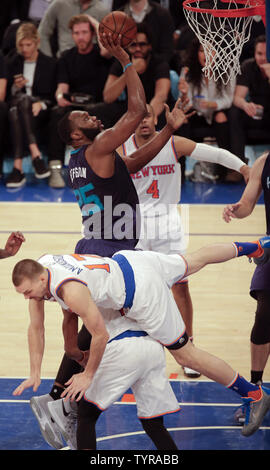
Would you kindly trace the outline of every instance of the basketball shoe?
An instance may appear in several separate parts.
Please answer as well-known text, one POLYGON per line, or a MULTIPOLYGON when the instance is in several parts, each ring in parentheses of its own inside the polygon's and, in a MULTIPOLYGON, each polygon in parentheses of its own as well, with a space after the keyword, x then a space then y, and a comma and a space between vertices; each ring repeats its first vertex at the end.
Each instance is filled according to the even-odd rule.
POLYGON ((245 421, 242 430, 242 435, 247 437, 255 433, 260 426, 266 414, 270 408, 270 389, 260 386, 261 396, 257 401, 250 397, 243 397, 243 405, 245 408, 245 421))
POLYGON ((46 394, 38 397, 32 397, 30 400, 30 406, 37 420, 42 434, 46 442, 55 449, 59 449, 63 448, 63 442, 60 430, 58 426, 52 418, 49 411, 48 406, 49 403, 54 401, 50 395, 46 394))
MULTIPOLYGON (((243 403, 242 405, 237 408, 235 413, 234 415, 234 419, 237 424, 242 425, 243 425, 245 421, 246 407, 243 403)), ((257 384, 255 385, 261 386, 263 382, 259 381, 255 383, 257 384)))
POLYGON ((77 450, 77 439, 76 435, 77 427, 77 404, 66 402, 62 399, 56 400, 48 403, 48 408, 51 416, 58 426, 64 439, 71 450, 77 450))
POLYGON ((258 248, 255 252, 250 254, 249 257, 253 257, 257 264, 260 264, 260 260, 263 264, 265 256, 265 252, 266 250, 267 252, 270 247, 270 238, 269 236, 265 236, 265 237, 260 238, 257 243, 258 243, 258 248))
POLYGON ((249 258, 256 258, 258 261, 264 254, 264 249, 266 249, 270 247, 270 236, 266 236, 251 242, 234 242, 234 245, 236 249, 236 256, 238 257, 242 256, 246 256, 249 258))

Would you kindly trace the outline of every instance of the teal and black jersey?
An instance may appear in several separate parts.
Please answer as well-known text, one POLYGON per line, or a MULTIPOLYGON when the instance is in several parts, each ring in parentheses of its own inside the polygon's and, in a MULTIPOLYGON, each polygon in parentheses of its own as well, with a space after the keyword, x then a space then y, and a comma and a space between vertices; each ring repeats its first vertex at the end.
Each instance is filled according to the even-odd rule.
POLYGON ((82 234, 85 239, 92 240, 91 247, 91 253, 98 252, 101 256, 100 249, 101 242, 109 242, 114 247, 112 251, 117 251, 121 249, 134 249, 138 241, 138 236, 140 232, 140 221, 138 196, 136 190, 126 166, 121 157, 115 152, 115 171, 113 176, 108 178, 103 178, 95 174, 86 160, 85 155, 86 146, 82 146, 81 148, 71 153, 69 164, 69 177, 71 186, 74 192, 82 214, 82 234), (96 240, 98 247, 95 246, 94 240, 96 240))

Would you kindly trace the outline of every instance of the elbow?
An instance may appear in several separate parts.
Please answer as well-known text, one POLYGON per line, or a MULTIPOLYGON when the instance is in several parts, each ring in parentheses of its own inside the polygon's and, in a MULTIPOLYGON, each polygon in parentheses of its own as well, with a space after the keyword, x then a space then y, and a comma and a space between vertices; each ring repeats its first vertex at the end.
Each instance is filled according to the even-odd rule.
POLYGON ((112 96, 111 94, 106 91, 104 91, 103 94, 103 99, 104 103, 108 104, 113 102, 114 101, 115 101, 112 96))
POLYGON ((107 344, 109 340, 110 337, 108 332, 106 331, 105 335, 104 333, 104 338, 103 338, 105 343, 107 344))
POLYGON ((140 116, 140 120, 141 120, 147 115, 147 111, 146 102, 145 100, 140 101, 142 102, 138 102, 138 113, 140 116))
POLYGON ((67 357, 71 358, 73 355, 71 349, 69 349, 69 347, 65 345, 64 346, 64 351, 67 357))
POLYGON ((134 174, 141 170, 141 168, 145 165, 139 164, 136 161, 136 159, 131 159, 131 158, 129 159, 125 159, 125 163, 128 171, 130 174, 134 174))
POLYGON ((140 102, 142 103, 137 102, 137 104, 134 110, 130 111, 130 113, 131 119, 135 121, 136 123, 136 127, 137 127, 147 114, 147 110, 146 103, 140 102))
POLYGON ((80 352, 77 347, 73 348, 66 344, 64 346, 64 351, 66 355, 68 358, 76 361, 81 359, 81 355, 80 352))

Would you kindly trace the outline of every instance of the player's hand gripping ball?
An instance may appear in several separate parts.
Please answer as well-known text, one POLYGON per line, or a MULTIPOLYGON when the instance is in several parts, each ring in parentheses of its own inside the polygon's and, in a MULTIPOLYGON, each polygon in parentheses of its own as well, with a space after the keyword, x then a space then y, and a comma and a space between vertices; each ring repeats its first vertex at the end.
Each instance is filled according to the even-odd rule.
POLYGON ((103 33, 107 34, 110 33, 112 34, 112 40, 115 41, 117 40, 119 34, 121 34, 121 47, 125 48, 133 41, 135 40, 137 32, 137 27, 135 21, 130 17, 123 12, 119 11, 113 11, 105 16, 102 20, 99 25, 99 32, 102 36, 103 33))

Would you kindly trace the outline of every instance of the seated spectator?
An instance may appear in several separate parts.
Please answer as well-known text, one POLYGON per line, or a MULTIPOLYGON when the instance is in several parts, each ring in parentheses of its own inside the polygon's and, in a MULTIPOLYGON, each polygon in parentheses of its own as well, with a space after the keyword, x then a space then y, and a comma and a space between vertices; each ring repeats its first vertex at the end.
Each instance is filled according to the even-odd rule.
POLYGON ((149 32, 151 35, 153 52, 161 59, 168 62, 169 64, 173 57, 174 49, 173 36, 175 27, 173 19, 168 9, 161 6, 155 1, 149 0, 129 0, 122 6, 118 8, 115 1, 114 8, 123 11, 134 19, 136 23, 143 23, 147 24, 149 32))
POLYGON ((39 26, 39 31, 41 39, 41 43, 40 48, 42 52, 52 57, 51 39, 56 29, 56 33, 58 42, 58 48, 57 55, 59 58, 62 52, 73 47, 74 45, 73 39, 69 26, 69 22, 71 17, 81 14, 87 14, 93 17, 99 22, 110 10, 99 0, 53 0, 50 4, 39 26))
MULTIPOLYGON (((149 32, 147 25, 143 23, 138 25, 136 40, 128 46, 127 50, 130 54, 131 60, 137 71, 143 84, 146 96, 146 100, 153 108, 157 119, 160 116, 158 127, 163 126, 164 103, 172 104, 172 99, 170 93, 171 82, 170 81, 170 72, 168 63, 161 59, 153 53, 152 44, 152 37, 149 32)), ((122 67, 116 60, 112 65, 104 89, 103 96, 105 103, 111 103, 115 102, 115 110, 119 109, 123 114, 127 106, 125 89, 126 87, 125 76, 122 72, 122 67)))
POLYGON ((4 153, 4 149, 6 141, 8 117, 8 106, 5 100, 6 99, 7 77, 7 72, 4 57, 0 50, 0 176, 2 173, 3 159, 4 153))
MULTIPOLYGON (((219 147, 230 150, 229 132, 228 111, 232 105, 235 82, 234 80, 225 86, 221 80, 215 81, 206 77, 202 70, 205 65, 205 56, 203 48, 198 39, 194 38, 189 48, 185 63, 187 67, 183 67, 180 77, 178 88, 180 93, 187 93, 191 104, 196 111, 187 124, 183 125, 179 131, 181 135, 200 142, 209 137, 214 137, 219 147)), ((218 167, 219 177, 224 176, 224 167, 218 167)))
POLYGON ((102 94, 111 61, 108 57, 108 53, 105 48, 99 44, 92 42, 97 32, 98 22, 88 15, 78 15, 71 18, 69 24, 75 46, 64 52, 58 62, 57 87, 56 94, 57 106, 53 108, 52 112, 50 129, 51 141, 53 144, 53 153, 56 159, 63 161, 65 153, 65 145, 59 137, 57 129, 57 123, 65 114, 73 109, 84 109, 88 111, 92 114, 97 112, 92 110, 96 103, 101 102, 101 109, 103 105, 102 100, 102 94))
POLYGON ((240 58, 240 63, 247 59, 255 57, 254 56, 254 50, 255 42, 258 36, 265 35, 265 26, 262 20, 261 16, 258 15, 253 17, 253 20, 251 24, 250 30, 250 34, 249 39, 243 46, 240 58))
POLYGON ((44 160, 42 159, 39 145, 40 135, 45 129, 50 117, 50 108, 53 103, 54 92, 56 85, 56 63, 55 59, 45 56, 39 49, 39 37, 37 29, 32 23, 23 23, 19 28, 16 35, 16 41, 17 53, 13 55, 7 60, 8 76, 8 100, 10 105, 9 116, 12 140, 14 151, 14 167, 6 182, 7 187, 21 187, 26 181, 25 176, 22 171, 22 160, 24 153, 24 145, 26 140, 31 156, 36 178, 41 179, 46 178, 50 175, 50 171, 46 168, 44 160))
POLYGON ((242 63, 241 70, 241 74, 237 76, 237 81, 234 95, 233 106, 230 112, 231 144, 232 152, 244 160, 245 156, 245 146, 248 141, 255 143, 270 143, 270 88, 269 77, 266 72, 267 63, 266 52, 266 37, 262 35, 257 37, 254 48, 254 57, 246 60, 242 63))

